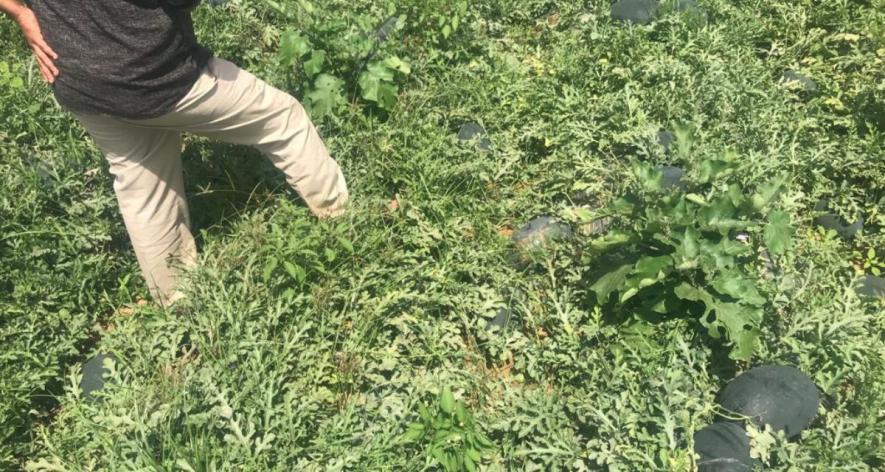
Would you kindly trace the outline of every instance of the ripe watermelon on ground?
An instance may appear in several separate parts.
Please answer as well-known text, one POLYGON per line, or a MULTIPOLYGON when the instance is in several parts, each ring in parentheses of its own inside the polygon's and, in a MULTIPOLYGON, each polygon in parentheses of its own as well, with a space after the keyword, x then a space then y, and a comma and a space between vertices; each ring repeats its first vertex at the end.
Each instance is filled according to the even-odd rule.
POLYGON ((468 142, 478 139, 477 148, 484 151, 487 151, 491 149, 491 142, 488 137, 486 131, 482 126, 475 122, 467 122, 462 125, 457 136, 459 140, 468 142))
POLYGON ((684 188, 685 184, 684 180, 685 172, 682 168, 673 166, 659 166, 655 168, 663 174, 662 184, 664 189, 684 188))
POLYGON ((723 388, 719 395, 718 402, 726 410, 735 414, 747 417, 758 426, 770 425, 774 431, 784 431, 787 437, 795 437, 810 424, 816 415, 820 399, 819 390, 809 377, 794 367, 775 365, 768 365, 751 369, 735 378, 723 388))
POLYGON ((84 364, 82 368, 82 378, 79 387, 82 392, 83 397, 90 401, 93 397, 93 393, 103 388, 105 384, 105 375, 110 372, 104 366, 106 360, 116 362, 116 357, 111 354, 99 354, 84 364))
POLYGON ((885 298, 885 278, 871 275, 866 275, 859 283, 856 288, 856 292, 863 297, 868 298, 885 298))
POLYGON ((657 141, 659 145, 663 147, 665 152, 669 152, 673 143, 675 139, 675 135, 671 132, 666 130, 663 130, 658 133, 657 137, 657 141))
POLYGON ((694 433, 694 450, 700 457, 698 461, 698 472, 748 472, 752 470, 754 463, 750 455, 750 446, 749 439, 743 427, 735 423, 725 422, 717 422, 694 433))
POLYGON ((631 23, 646 24, 652 21, 658 8, 658 4, 656 0, 621 0, 614 4, 611 9, 611 15, 613 19, 631 23))
POLYGON ((816 92, 818 88, 817 84, 809 77, 790 68, 783 73, 783 81, 787 84, 796 87, 805 92, 816 92))
POLYGON ((827 213, 816 218, 815 217, 814 223, 819 226, 835 231, 841 237, 845 239, 851 239, 864 228, 864 221, 863 217, 858 217, 852 224, 847 224, 842 218, 835 214, 831 213, 827 213))
POLYGON ((550 242, 563 240, 571 238, 573 234, 572 228, 568 225, 557 220, 550 216, 541 216, 530 221, 512 236, 513 243, 520 249, 530 249, 544 246, 550 242))

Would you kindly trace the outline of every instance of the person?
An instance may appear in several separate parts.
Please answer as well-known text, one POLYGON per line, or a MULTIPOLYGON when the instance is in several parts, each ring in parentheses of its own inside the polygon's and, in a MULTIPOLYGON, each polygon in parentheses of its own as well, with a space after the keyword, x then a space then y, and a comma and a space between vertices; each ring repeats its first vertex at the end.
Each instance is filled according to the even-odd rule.
POLYGON ((216 57, 196 41, 191 13, 200 0, 28 0, 0 0, 0 10, 15 20, 34 55, 44 80, 51 85, 58 103, 73 114, 105 156, 114 179, 114 192, 140 267, 153 298, 165 306, 181 298, 180 283, 181 269, 195 264, 197 257, 185 195, 181 157, 183 131, 230 143, 253 146, 270 159, 317 217, 328 218, 342 215, 349 197, 346 181, 338 164, 333 160, 304 109, 295 98, 271 86, 228 61, 216 57))

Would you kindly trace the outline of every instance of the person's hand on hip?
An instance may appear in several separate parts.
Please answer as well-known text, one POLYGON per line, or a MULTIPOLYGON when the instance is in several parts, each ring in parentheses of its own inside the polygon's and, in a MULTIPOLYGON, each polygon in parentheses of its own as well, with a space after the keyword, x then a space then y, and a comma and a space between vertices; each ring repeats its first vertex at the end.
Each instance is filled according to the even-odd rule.
POLYGON ((52 84, 60 73, 53 62, 59 57, 45 41, 37 19, 33 12, 30 8, 25 7, 18 10, 18 14, 14 17, 18 24, 27 43, 34 53, 42 76, 45 82, 52 84))

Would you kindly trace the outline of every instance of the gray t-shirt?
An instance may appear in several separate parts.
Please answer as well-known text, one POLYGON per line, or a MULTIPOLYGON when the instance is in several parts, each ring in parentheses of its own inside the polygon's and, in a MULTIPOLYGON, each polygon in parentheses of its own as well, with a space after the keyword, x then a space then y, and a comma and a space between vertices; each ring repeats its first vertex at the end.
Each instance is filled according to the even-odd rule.
POLYGON ((60 72, 53 87, 58 102, 72 111, 91 114, 102 114, 131 119, 154 118, 167 113, 186 95, 211 57, 211 53, 196 42, 189 10, 200 0, 29 0, 29 5, 36 14, 46 41, 60 57, 55 62, 60 72))

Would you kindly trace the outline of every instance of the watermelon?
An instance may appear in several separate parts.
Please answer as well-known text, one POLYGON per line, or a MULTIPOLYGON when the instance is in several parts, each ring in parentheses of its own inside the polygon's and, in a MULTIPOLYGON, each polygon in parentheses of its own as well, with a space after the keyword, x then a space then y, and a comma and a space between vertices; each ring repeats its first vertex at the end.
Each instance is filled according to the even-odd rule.
POLYGON ((658 4, 656 0, 620 0, 611 7, 611 17, 616 20, 630 23, 645 24, 651 22, 657 12, 658 4))
POLYGON ((105 386, 105 381, 104 377, 108 372, 104 365, 106 359, 115 362, 117 361, 116 357, 111 354, 99 354, 84 364, 82 368, 82 378, 79 387, 82 392, 83 397, 91 401, 94 397, 93 393, 101 389, 105 386))
POLYGON ((548 216, 541 216, 530 221, 512 236, 513 243, 519 248, 524 249, 528 249, 545 246, 548 242, 563 240, 571 238, 573 234, 571 227, 564 223, 559 222, 555 218, 548 216))
POLYGON ((662 184, 665 189, 676 189, 674 188, 684 189, 686 184, 683 179, 685 175, 685 171, 679 167, 671 166, 658 166, 655 168, 663 174, 662 184))
POLYGON ((513 317, 513 312, 509 307, 505 307, 499 309, 493 319, 489 320, 486 326, 486 331, 502 330, 506 328, 510 323, 513 317))
POLYGON ((697 4, 696 0, 677 0, 675 3, 675 9, 680 12, 689 11, 697 8, 697 4))
POLYGON ((395 16, 390 16, 375 33, 376 36, 380 42, 384 42, 389 36, 397 27, 399 23, 399 18, 395 16))
POLYGON ((863 230, 864 224, 864 220, 862 216, 859 216, 853 223, 849 224, 839 216, 833 213, 827 213, 816 218, 815 217, 814 223, 818 226, 834 231, 841 237, 845 239, 851 239, 858 233, 863 230))
POLYGON ((873 276, 874 275, 867 275, 862 279, 861 279, 856 288, 856 292, 861 296, 867 298, 885 298, 885 278, 873 276))
POLYGON ((783 81, 788 85, 809 93, 817 91, 818 88, 816 83, 810 78, 803 74, 791 69, 788 69, 783 74, 783 81))
POLYGON ((473 122, 467 122, 462 125, 458 134, 458 139, 462 141, 473 141, 478 138, 477 148, 483 151, 487 151, 491 149, 491 143, 487 136, 485 129, 477 123, 473 122))
POLYGON ((717 422, 694 433, 694 450, 700 457, 698 464, 698 472, 733 472, 752 471, 754 463, 750 455, 750 446, 749 439, 744 428, 737 424, 728 422, 717 422))
POLYGON ((658 133, 657 137, 657 141, 659 145, 663 147, 665 152, 669 152, 674 141, 675 137, 673 133, 667 130, 663 130, 658 133))
POLYGON ((768 365, 749 370, 731 381, 720 393, 718 401, 724 409, 734 414, 747 417, 758 426, 770 425, 774 431, 784 431, 787 437, 795 437, 810 424, 816 415, 820 399, 819 391, 810 378, 796 368, 777 365, 768 365))

